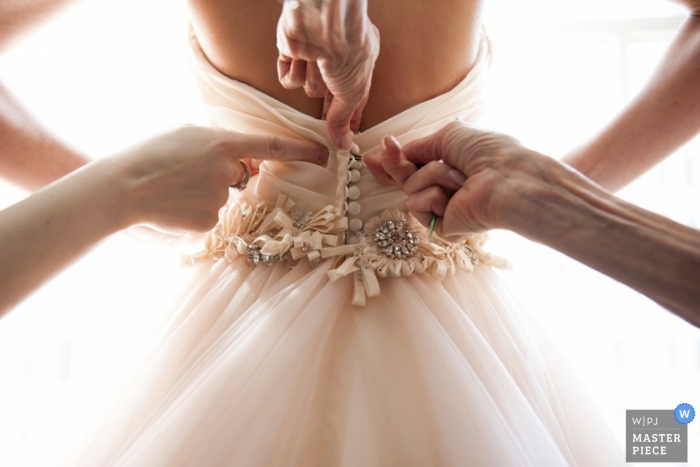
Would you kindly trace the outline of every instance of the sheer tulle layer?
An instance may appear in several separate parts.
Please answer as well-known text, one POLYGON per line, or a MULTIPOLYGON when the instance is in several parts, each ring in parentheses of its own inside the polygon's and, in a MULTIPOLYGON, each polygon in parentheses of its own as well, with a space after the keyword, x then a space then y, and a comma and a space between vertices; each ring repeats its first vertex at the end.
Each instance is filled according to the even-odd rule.
POLYGON ((473 273, 458 272, 441 282, 427 276, 385 279, 382 293, 362 308, 351 305, 350 281, 329 282, 326 267, 251 266, 242 257, 232 263, 220 262, 199 272, 199 286, 171 319, 138 383, 118 411, 121 423, 109 422, 82 461, 82 465, 204 466, 225 465, 267 466, 510 465, 618 465, 618 453, 602 423, 588 409, 588 401, 578 391, 566 367, 551 364, 541 338, 487 266, 478 266, 473 273))

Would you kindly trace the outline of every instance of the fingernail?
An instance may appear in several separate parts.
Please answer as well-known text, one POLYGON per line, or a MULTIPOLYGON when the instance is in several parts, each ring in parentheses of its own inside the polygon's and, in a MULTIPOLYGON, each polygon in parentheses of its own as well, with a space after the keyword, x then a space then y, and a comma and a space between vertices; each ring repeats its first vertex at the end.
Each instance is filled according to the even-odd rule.
POLYGON ((396 148, 401 149, 401 145, 397 139, 396 139, 393 135, 388 138, 392 145, 396 148))
POLYGON ((340 149, 343 150, 350 150, 352 146, 353 142, 352 137, 353 139, 353 133, 351 132, 346 133, 341 139, 340 144, 340 149))
POLYGON ((448 173, 449 178, 456 183, 461 186, 464 184, 467 179, 467 178, 464 174, 459 171, 455 169, 450 169, 448 173))

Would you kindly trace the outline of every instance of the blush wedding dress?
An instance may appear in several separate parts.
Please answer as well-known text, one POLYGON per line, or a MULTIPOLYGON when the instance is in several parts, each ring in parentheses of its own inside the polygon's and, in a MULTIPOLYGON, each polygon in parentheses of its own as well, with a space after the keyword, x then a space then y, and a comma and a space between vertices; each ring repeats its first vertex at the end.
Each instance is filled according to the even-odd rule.
MULTIPOLYGON (((401 143, 430 134, 457 118, 473 123, 482 111, 483 90, 490 58, 488 40, 483 40, 476 66, 455 89, 409 109, 355 136, 352 151, 331 150, 327 164, 264 162, 244 192, 232 194, 216 228, 207 234, 202 251, 186 258, 196 269, 193 284, 161 333, 122 402, 78 455, 75 464, 89 466, 297 466, 304 467, 471 466, 601 466, 622 464, 621 451, 565 364, 500 282, 492 268, 503 263, 483 250, 484 235, 475 235, 459 245, 432 236, 405 211, 405 195, 396 188, 377 183, 360 162, 362 154, 377 150, 383 135, 394 134, 401 143)), ((333 148, 324 122, 303 114, 249 86, 221 75, 207 60, 191 32, 191 60, 212 125, 240 132, 282 136, 316 141, 333 148)))

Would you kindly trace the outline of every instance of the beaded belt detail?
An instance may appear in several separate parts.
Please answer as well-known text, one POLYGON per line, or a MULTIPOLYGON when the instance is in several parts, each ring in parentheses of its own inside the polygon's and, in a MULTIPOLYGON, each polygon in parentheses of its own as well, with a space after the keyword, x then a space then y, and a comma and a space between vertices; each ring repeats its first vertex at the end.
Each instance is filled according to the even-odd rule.
POLYGON ((474 234, 462 243, 447 242, 436 235, 429 238, 427 229, 411 216, 398 210, 390 209, 364 223, 362 230, 349 232, 347 219, 338 208, 329 205, 315 213, 302 210, 288 196, 280 195, 274 208, 270 210, 265 202, 251 203, 243 197, 221 209, 218 226, 206 234, 205 249, 201 252, 183 257, 183 264, 191 264, 205 260, 233 260, 242 255, 253 265, 264 264, 270 266, 283 263, 293 266, 305 258, 314 266, 324 259, 334 260, 333 268, 328 273, 331 282, 350 275, 354 278, 353 304, 363 306, 367 298, 378 295, 380 290, 378 277, 396 277, 427 273, 438 279, 443 279, 447 273, 454 273, 457 269, 472 271, 480 263, 498 267, 507 266, 507 262, 484 251, 482 247, 487 239, 486 234, 474 234), (353 233, 349 244, 339 244, 341 239, 345 239, 353 233))

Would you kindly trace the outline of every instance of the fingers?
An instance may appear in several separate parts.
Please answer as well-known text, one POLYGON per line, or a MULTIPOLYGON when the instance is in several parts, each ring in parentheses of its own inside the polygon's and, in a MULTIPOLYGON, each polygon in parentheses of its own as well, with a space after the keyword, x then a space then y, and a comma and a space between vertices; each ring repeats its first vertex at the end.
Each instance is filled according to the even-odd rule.
POLYGON ((440 152, 440 148, 442 140, 442 130, 432 135, 414 140, 410 142, 403 147, 403 152, 407 160, 418 165, 426 165, 433 161, 438 161, 442 159, 442 155, 440 152))
POLYGON ((278 78, 283 87, 290 89, 294 89, 305 86, 306 78, 307 62, 300 60, 296 60, 284 55, 280 55, 278 59, 278 78))
POLYGON ((447 194, 439 187, 433 186, 414 194, 410 195, 407 200, 407 206, 409 210, 424 226, 429 227, 433 213, 440 217, 444 216, 448 200, 447 194))
POLYGON ((382 141, 382 167, 387 174, 402 188, 406 180, 418 170, 417 166, 403 157, 401 147, 397 140, 392 136, 385 136, 382 141))
POLYGON ((319 86, 319 82, 323 81, 316 66, 310 66, 318 59, 325 56, 325 49, 323 45, 323 26, 319 9, 304 6, 292 5, 293 2, 284 2, 283 11, 277 26, 277 45, 279 56, 277 65, 279 82, 287 89, 295 89, 303 86, 310 97, 322 97, 322 90, 326 85, 319 86))
POLYGON ((469 194, 464 190, 459 190, 454 196, 450 197, 439 187, 434 186, 408 196, 407 206, 412 215, 425 227, 429 228, 434 213, 437 217, 435 225, 435 232, 443 239, 454 242, 462 241, 474 232, 483 230, 464 216, 462 207, 468 203, 469 194))
POLYGON ((369 96, 366 96, 355 110, 352 116, 350 123, 350 129, 353 133, 359 131, 362 117, 362 113, 367 103, 369 96))
POLYGON ((351 130, 351 122, 357 108, 357 103, 345 101, 336 95, 330 99, 328 108, 325 116, 331 138, 335 146, 342 150, 349 150, 352 145, 353 132, 351 130))
POLYGON ((466 177, 460 172, 443 163, 432 161, 422 168, 408 160, 396 140, 392 137, 387 137, 382 141, 383 146, 381 155, 369 153, 364 156, 363 161, 368 169, 378 181, 387 184, 396 183, 409 195, 434 185, 441 186, 449 192, 459 189, 466 182, 466 177))
POLYGON ((330 92, 326 92, 321 118, 326 121, 331 138, 336 147, 347 151, 352 145, 352 137, 353 133, 359 131, 362 120, 362 114, 369 98, 369 94, 365 95, 359 103, 349 96, 334 96, 330 92))
POLYGON ((277 62, 278 78, 283 87, 287 89, 294 89, 303 87, 307 95, 312 98, 321 98, 327 96, 328 90, 320 71, 317 62, 313 61, 309 62, 302 60, 292 59, 284 55, 280 55, 277 62))
POLYGON ((466 174, 481 171, 485 166, 492 165, 494 159, 507 157, 509 149, 522 148, 517 140, 509 136, 493 132, 481 130, 457 121, 449 124, 431 136, 412 141, 403 148, 404 154, 408 160, 419 165, 428 163, 434 160, 440 160, 466 174))
POLYGON ((362 159, 363 163, 374 177, 375 179, 384 184, 390 185, 394 185, 395 183, 391 176, 385 171, 382 165, 382 159, 380 154, 372 153, 366 153, 362 159))
POLYGON ((449 200, 446 206, 442 221, 436 230, 441 237, 449 241, 458 241, 462 240, 475 232, 480 232, 484 230, 484 226, 479 224, 476 220, 475 213, 468 207, 474 205, 473 200, 473 194, 465 189, 457 191, 449 200))
POLYGON ((329 92, 327 92, 324 97, 324 102, 322 112, 321 119, 325 121, 327 118, 328 111, 331 105, 334 98, 333 94, 329 92))
POLYGON ((248 135, 228 132, 226 145, 230 154, 239 159, 245 157, 253 159, 285 161, 303 161, 315 163, 324 163, 328 156, 328 150, 320 144, 312 142, 280 137, 248 135))
POLYGON ((460 188, 466 180, 466 177, 460 172, 441 162, 434 161, 429 163, 407 178, 403 186, 403 190, 408 194, 410 194, 421 191, 431 186, 439 186, 451 192, 460 188))
POLYGON ((316 98, 322 98, 327 94, 328 90, 318 67, 318 63, 314 61, 312 62, 307 62, 306 67, 306 72, 304 90, 309 97, 316 98))
POLYGON ((343 150, 349 150, 352 145, 352 132, 359 130, 363 110, 367 101, 373 68, 379 52, 379 30, 368 20, 366 0, 330 0, 310 5, 301 1, 285 2, 277 26, 277 45, 280 55, 278 62, 278 77, 284 88, 297 88, 303 86, 307 95, 314 98, 325 97, 322 118, 327 121, 329 132, 334 145, 343 150))

